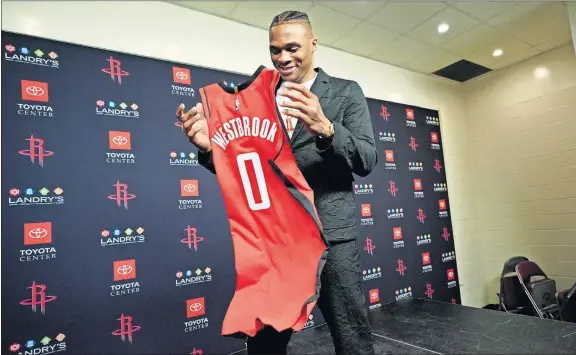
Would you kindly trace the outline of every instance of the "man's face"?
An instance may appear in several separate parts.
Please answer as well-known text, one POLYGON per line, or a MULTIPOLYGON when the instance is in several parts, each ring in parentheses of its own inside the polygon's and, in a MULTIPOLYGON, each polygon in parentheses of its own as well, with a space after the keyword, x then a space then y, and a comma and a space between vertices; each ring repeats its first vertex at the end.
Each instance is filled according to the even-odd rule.
POLYGON ((317 40, 312 35, 311 28, 305 24, 296 23, 292 24, 284 24, 277 26, 271 28, 269 32, 270 50, 271 60, 274 66, 285 81, 300 83, 311 78, 306 78, 306 75, 313 71, 313 53, 316 49, 317 40))

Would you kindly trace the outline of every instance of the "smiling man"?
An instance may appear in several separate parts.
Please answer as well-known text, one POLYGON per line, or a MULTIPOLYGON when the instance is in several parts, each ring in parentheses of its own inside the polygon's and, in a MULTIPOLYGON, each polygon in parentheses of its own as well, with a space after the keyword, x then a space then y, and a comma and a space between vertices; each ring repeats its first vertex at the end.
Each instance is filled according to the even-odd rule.
MULTIPOLYGON (((328 325, 337 354, 374 354, 363 286, 359 254, 357 247, 358 229, 356 221, 356 208, 353 191, 354 174, 364 177, 371 173, 378 160, 373 131, 366 99, 360 87, 356 82, 330 76, 320 68, 314 66, 314 55, 317 49, 317 39, 314 35, 308 16, 304 13, 296 11, 286 11, 274 17, 269 30, 269 47, 271 60, 281 77, 276 93, 277 106, 289 137, 290 147, 300 170, 314 193, 314 203, 326 238, 329 244, 327 260, 321 274, 321 289, 317 303, 328 325)), ((184 113, 184 105, 179 106, 176 114, 183 123, 184 130, 189 139, 199 150, 199 163, 216 174, 212 156, 212 145, 208 136, 208 126, 201 103, 184 113)), ((271 327, 265 327, 253 337, 247 339, 248 354, 285 354, 292 333, 291 329, 279 332, 271 327)))

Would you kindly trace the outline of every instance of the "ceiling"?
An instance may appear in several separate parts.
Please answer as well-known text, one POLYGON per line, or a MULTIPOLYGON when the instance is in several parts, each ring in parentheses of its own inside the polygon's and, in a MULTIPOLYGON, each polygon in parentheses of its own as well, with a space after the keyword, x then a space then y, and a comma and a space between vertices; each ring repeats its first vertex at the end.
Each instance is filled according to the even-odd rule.
POLYGON ((565 2, 501 1, 482 2, 458 1, 355 1, 300 1, 288 2, 266 1, 166 1, 173 4, 222 17, 267 30, 274 15, 288 9, 304 11, 309 15, 319 44, 389 64, 430 75, 436 71, 462 59, 496 70, 506 67, 572 41, 569 18, 565 2), (449 30, 441 35, 436 28, 442 22, 449 24, 449 30), (492 54, 496 48, 503 50, 502 56, 496 57, 492 54))

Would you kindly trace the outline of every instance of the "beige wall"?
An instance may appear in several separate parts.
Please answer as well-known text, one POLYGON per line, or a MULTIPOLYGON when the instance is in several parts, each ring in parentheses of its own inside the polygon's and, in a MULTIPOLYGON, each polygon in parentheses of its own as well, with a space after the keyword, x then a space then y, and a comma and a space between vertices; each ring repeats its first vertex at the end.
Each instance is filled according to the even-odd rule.
POLYGON ((467 189, 474 202, 463 228, 472 237, 470 242, 482 247, 484 263, 486 302, 495 303, 499 276, 503 264, 510 256, 523 255, 538 263, 548 275, 556 280, 559 288, 567 288, 576 281, 576 57, 571 43, 514 66, 473 81, 465 86, 465 96, 470 158, 470 179, 467 189))

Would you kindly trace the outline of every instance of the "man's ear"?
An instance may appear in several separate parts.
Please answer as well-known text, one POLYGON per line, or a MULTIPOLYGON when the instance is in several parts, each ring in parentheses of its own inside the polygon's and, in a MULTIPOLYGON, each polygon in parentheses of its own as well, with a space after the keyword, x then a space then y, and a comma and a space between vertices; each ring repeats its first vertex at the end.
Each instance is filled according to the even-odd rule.
POLYGON ((312 51, 315 52, 317 48, 317 39, 315 36, 312 40, 312 51))

